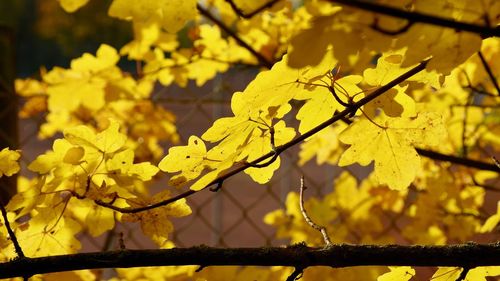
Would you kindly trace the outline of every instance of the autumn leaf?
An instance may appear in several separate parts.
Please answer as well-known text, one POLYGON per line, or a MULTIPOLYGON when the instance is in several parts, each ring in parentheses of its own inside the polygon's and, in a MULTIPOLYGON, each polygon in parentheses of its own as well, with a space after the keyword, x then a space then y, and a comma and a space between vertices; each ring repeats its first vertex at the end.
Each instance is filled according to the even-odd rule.
POLYGON ((399 267, 389 267, 390 270, 391 271, 382 275, 377 278, 377 281, 394 281, 398 280, 407 281, 411 279, 416 274, 414 269, 410 267, 406 266, 403 266, 399 267))
POLYGON ((112 154, 120 151, 123 147, 126 141, 127 137, 123 134, 119 132, 119 123, 112 121, 107 129, 101 132, 96 134, 90 127, 82 125, 77 127, 69 128, 64 131, 64 136, 71 144, 89 148, 98 152, 106 154, 112 154))
POLYGON ((58 0, 61 6, 66 12, 70 13, 74 12, 83 6, 85 6, 89 0, 58 0))
POLYGON ((167 155, 161 160, 158 166, 162 171, 170 173, 181 172, 171 178, 170 183, 175 186, 180 186, 197 177, 210 165, 210 163, 206 156, 207 151, 203 140, 195 136, 191 136, 188 141, 188 145, 184 146, 178 146, 170 148, 167 155))
MULTIPOLYGON (((161 246, 168 241, 168 234, 174 230, 172 222, 170 221, 170 217, 182 217, 191 214, 191 208, 186 203, 186 199, 180 199, 170 204, 139 213, 125 214, 121 217, 123 221, 134 222, 138 221, 140 222, 143 233, 152 239, 156 243, 161 246)), ((140 199, 136 198, 127 200, 131 207, 134 208, 143 207, 170 198, 171 194, 169 190, 165 190, 148 199, 140 199)))
POLYGON ((119 0, 114 0, 109 9, 108 14, 111 16, 126 20, 132 19, 133 21, 142 22, 156 21, 160 23, 162 27, 166 29, 169 33, 174 33, 178 31, 184 26, 186 22, 195 18, 197 13, 195 0, 147 0, 143 1, 119 0))
POLYGON ((18 161, 18 160, 21 156, 19 151, 15 150, 10 150, 9 148, 5 148, 0 151, 0 177, 4 176, 2 175, 11 176, 19 172, 20 168, 18 161))
POLYGON ((48 207, 38 208, 37 213, 32 219, 28 221, 24 227, 19 227, 16 231, 16 235, 22 248, 27 256, 32 257, 49 256, 53 255, 70 254, 75 253, 81 246, 80 242, 74 237, 81 229, 80 225, 70 218, 64 217, 64 204, 59 204, 57 208, 48 207))
POLYGON ((342 155, 339 161, 339 166, 344 166, 356 163, 365 166, 374 161, 375 163, 375 174, 380 183, 384 183, 393 189, 405 189, 414 179, 418 170, 420 169, 420 158, 414 147, 420 145, 437 146, 443 140, 446 135, 446 131, 439 115, 435 113, 421 113, 415 118, 389 118, 383 123, 373 123, 382 121, 378 119, 372 121, 366 118, 363 118, 355 122, 340 135, 340 140, 344 143, 351 145, 342 155))

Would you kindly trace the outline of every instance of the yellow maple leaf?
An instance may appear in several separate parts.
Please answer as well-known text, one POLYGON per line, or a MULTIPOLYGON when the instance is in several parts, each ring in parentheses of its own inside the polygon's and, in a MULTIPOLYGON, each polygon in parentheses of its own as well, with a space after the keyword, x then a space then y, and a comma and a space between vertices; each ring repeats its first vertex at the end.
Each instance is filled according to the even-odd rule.
POLYGON ((336 123, 335 125, 327 127, 308 139, 300 145, 299 161, 299 165, 303 165, 310 160, 316 155, 316 163, 320 165, 325 163, 332 164, 332 165, 337 163, 341 153, 340 144, 338 138, 339 133, 347 127, 342 123, 336 123))
POLYGON ((2 175, 11 176, 19 172, 20 168, 18 161, 19 157, 21 156, 19 151, 15 150, 11 150, 8 148, 4 148, 4 149, 0 151, 0 177, 4 176, 2 175))
POLYGON ((58 207, 49 207, 37 208, 38 213, 22 227, 16 228, 16 236, 25 254, 30 257, 47 256, 62 254, 68 254, 75 253, 81 246, 80 241, 74 237, 81 229, 80 225, 70 218, 63 216, 64 208, 64 204, 59 204, 58 207))
MULTIPOLYGON (((168 234, 174 230, 170 217, 182 217, 191 214, 191 208, 186 203, 186 199, 180 199, 170 204, 139 213, 129 214, 124 214, 121 220, 133 222, 140 221, 143 233, 149 237, 160 246, 168 241, 168 234)), ((126 200, 132 208, 143 207, 167 199, 171 197, 170 191, 165 190, 148 199, 140 199, 138 198, 126 200)))
MULTIPOLYGON (((303 134, 323 122, 332 117, 336 110, 341 111, 346 108, 337 102, 329 88, 323 87, 318 87, 312 92, 302 92, 297 94, 293 99, 302 100, 306 100, 306 103, 302 106, 297 114, 297 119, 301 121, 299 127, 299 132, 303 134)), ((354 95, 363 91, 355 84, 361 83, 362 77, 357 75, 355 75, 339 78, 336 83, 340 84, 346 93, 354 95)), ((346 100, 347 101, 346 97, 340 97, 346 100)))
POLYGON ((403 266, 395 267, 389 266, 390 272, 388 272, 382 275, 377 278, 377 281, 407 281, 411 279, 416 273, 414 269, 408 266, 403 266))
POLYGON ((71 144, 81 146, 85 148, 107 154, 115 153, 122 150, 127 138, 126 135, 119 132, 119 124, 115 121, 111 121, 107 129, 101 132, 96 134, 90 127, 83 125, 78 126, 66 129, 64 132, 64 136, 71 144))
POLYGON ((126 20, 131 20, 139 22, 157 22, 170 33, 174 33, 180 30, 184 26, 186 22, 195 18, 197 14, 196 6, 197 2, 196 0, 145 0, 141 1, 127 0, 114 0, 109 9, 108 14, 111 16, 126 20))
POLYGON ((385 120, 385 124, 376 124, 373 122, 380 122, 381 117, 372 121, 365 118, 359 120, 350 125, 340 136, 340 140, 344 143, 351 145, 342 155, 339 161, 339 166, 344 166, 356 163, 365 166, 374 161, 375 163, 375 174, 379 182, 383 184, 387 184, 391 189, 404 189, 413 181, 420 166, 420 158, 414 147, 418 145, 423 146, 436 146, 443 140, 446 135, 446 130, 440 116, 435 113, 421 113, 415 118, 389 118, 385 120))
POLYGON ((29 213, 38 205, 44 202, 45 198, 45 194, 42 194, 41 189, 45 183, 45 177, 37 178, 30 180, 22 176, 18 178, 18 192, 10 200, 6 207, 7 211, 11 211, 16 213, 16 218, 21 217, 29 213))
POLYGON ((414 117, 416 114, 416 104, 414 100, 404 92, 408 89, 408 85, 402 87, 397 85, 386 92, 382 95, 378 97, 371 102, 364 106, 364 112, 370 116, 376 116, 378 108, 382 109, 387 116, 394 117, 414 117))
POLYGON ((190 136, 187 146, 178 146, 170 148, 167 155, 161 160, 158 166, 162 171, 170 173, 181 172, 170 180, 170 185, 179 186, 199 176, 207 167, 209 163, 206 157, 207 151, 203 140, 196 136, 190 136))
POLYGON ((114 211, 108 208, 103 207, 96 205, 94 201, 89 199, 82 199, 72 203, 70 206, 73 215, 86 227, 88 232, 94 237, 98 236, 111 229, 115 226, 115 222, 114 211))
MULTIPOLYGON (((416 65, 412 65, 403 67, 401 66, 405 58, 409 56, 405 48, 399 50, 386 52, 378 59, 376 68, 372 68, 366 69, 363 73, 364 81, 370 85, 375 86, 379 86, 384 85, 398 77, 416 65)), ((435 71, 424 70, 406 79, 405 81, 412 81, 432 86, 437 89, 440 89, 442 83, 440 75, 435 71)))
POLYGON ((120 152, 114 154, 114 155, 110 160, 106 161, 106 167, 110 173, 110 177, 114 178, 117 183, 128 182, 132 179, 138 179, 142 181, 147 181, 152 179, 152 177, 160 170, 149 162, 134 163, 134 153, 132 149, 127 149, 120 152))

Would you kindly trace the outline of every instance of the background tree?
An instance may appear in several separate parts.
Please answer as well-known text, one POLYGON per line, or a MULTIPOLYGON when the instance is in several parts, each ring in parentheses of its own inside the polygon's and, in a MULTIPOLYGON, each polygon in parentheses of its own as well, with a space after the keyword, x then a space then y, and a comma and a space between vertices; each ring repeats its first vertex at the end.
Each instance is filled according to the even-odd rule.
MULTIPOLYGON (((106 9, 110 17, 132 22, 134 38, 118 49, 107 44, 70 61, 70 66, 41 70, 39 79, 17 80, 15 86, 24 103, 19 115, 24 119, 43 115, 38 134, 40 138, 54 139, 52 149, 36 157, 26 168, 35 176, 19 178, 17 193, 2 210, 0 278, 18 277, 39 279, 76 278, 84 280, 107 279, 92 269, 171 265, 153 270, 149 268, 117 269, 113 279, 135 280, 143 278, 176 280, 259 279, 404 280, 430 278, 437 280, 480 280, 500 274, 500 245, 468 243, 497 241, 500 214, 494 203, 498 201, 498 106, 500 91, 496 75, 500 70, 498 63, 500 6, 496 1, 409 1, 397 3, 350 1, 179 1, 145 1, 113 0, 107 8, 87 0, 58 2, 67 13, 106 9), (291 246, 225 249, 207 247, 175 248, 169 236, 174 230, 171 218, 192 215, 186 199, 208 190, 216 192, 229 187, 224 181, 243 172, 258 184, 268 183, 282 163, 281 154, 300 144, 300 165, 314 159, 320 164, 346 167, 334 180, 332 189, 323 198, 302 198, 308 181, 296 181, 297 191, 287 194, 285 208, 267 214, 263 220, 277 229, 276 237, 288 240, 291 246), (155 86, 199 87, 230 69, 238 70, 252 68, 259 72, 245 88, 232 94, 230 115, 216 120, 201 136, 191 135, 181 144, 174 114, 156 102, 155 86), (126 223, 137 223, 159 250, 128 250, 122 238, 118 250, 79 254, 81 233, 97 237, 126 223), (168 175, 168 183, 153 195, 153 183, 168 175), (429 274, 411 266, 440 266, 429 274), (350 166, 370 166, 362 177, 350 166), (43 274, 71 270, 83 270, 56 274, 43 274), (264 268, 235 266, 282 266, 264 268)), ((19 172, 20 150, 5 149, 0 152, 0 174, 7 178, 19 172)), ((69 38, 58 33, 45 32, 50 37, 69 38)), ((85 25, 77 33, 85 38, 85 25)))

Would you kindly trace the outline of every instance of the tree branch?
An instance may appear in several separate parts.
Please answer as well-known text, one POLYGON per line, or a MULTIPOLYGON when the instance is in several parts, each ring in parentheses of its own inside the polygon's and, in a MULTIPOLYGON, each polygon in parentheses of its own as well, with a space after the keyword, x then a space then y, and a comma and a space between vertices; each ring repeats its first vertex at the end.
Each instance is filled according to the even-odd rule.
POLYGON ((16 237, 14 232, 11 227, 8 219, 7 212, 5 208, 1 202, 0 205, 0 209, 3 219, 5 227, 13 244, 16 253, 18 258, 24 258, 25 256, 23 251, 16 237))
POLYGON ((240 248, 214 248, 206 246, 200 246, 188 248, 181 248, 149 250, 124 250, 33 258, 26 258, 14 260, 0 264, 0 278, 4 278, 73 270, 105 268, 124 268, 148 266, 175 266, 190 265, 213 266, 286 266, 301 268, 312 266, 328 266, 336 268, 358 266, 433 266, 473 268, 480 266, 500 266, 500 242, 492 244, 480 244, 470 243, 457 245, 439 246, 426 246, 418 245, 412 246, 390 245, 351 245, 347 244, 333 245, 328 248, 311 248, 303 244, 299 244, 286 247, 240 248))
POLYGON ((262 66, 270 69, 274 63, 270 61, 260 53, 255 50, 255 49, 242 39, 232 30, 208 11, 199 4, 197 4, 197 8, 200 13, 211 21, 224 31, 230 36, 235 39, 238 44, 249 51, 253 55, 254 55, 262 66))
POLYGON ((493 164, 488 163, 476 160, 448 155, 433 151, 422 149, 417 149, 418 154, 435 160, 445 161, 465 166, 482 170, 492 171, 496 172, 500 172, 500 168, 493 164))
POLYGON ((407 11, 376 3, 371 1, 349 0, 328 0, 331 2, 353 7, 360 9, 407 20, 410 22, 431 24, 433 25, 451 28, 457 30, 470 32, 479 34, 484 38, 497 36, 500 36, 500 28, 496 27, 482 26, 474 24, 457 21, 450 19, 426 14, 414 11, 407 11))
POLYGON ((498 95, 500 95, 500 87, 497 81, 495 76, 492 71, 489 65, 483 55, 481 51, 479 51, 478 54, 483 66, 489 77, 496 90, 498 95))

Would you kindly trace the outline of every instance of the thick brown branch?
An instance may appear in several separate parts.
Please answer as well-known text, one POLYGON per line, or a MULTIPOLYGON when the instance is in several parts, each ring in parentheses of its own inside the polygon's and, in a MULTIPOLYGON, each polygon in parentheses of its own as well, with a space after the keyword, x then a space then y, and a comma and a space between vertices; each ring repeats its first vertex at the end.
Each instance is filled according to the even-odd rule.
POLYGON ((255 49, 242 39, 232 30, 208 11, 199 4, 197 4, 197 8, 200 13, 211 21, 215 24, 230 36, 235 39, 238 44, 249 51, 253 56, 255 56, 261 65, 269 69, 273 66, 273 62, 270 61, 260 53, 255 50, 255 49))
POLYGON ((369 1, 351 0, 328 0, 331 2, 353 7, 364 10, 399 18, 408 20, 410 22, 430 24, 438 26, 446 27, 458 30, 476 33, 480 35, 484 38, 498 36, 500 36, 500 28, 498 27, 493 28, 488 26, 484 26, 468 23, 457 21, 450 19, 426 14, 414 11, 407 11, 369 1))
POLYGON ((333 245, 327 248, 310 248, 301 244, 288 247, 248 248, 215 248, 204 246, 185 248, 150 250, 123 250, 93 253, 85 253, 35 258, 23 258, 0 264, 0 278, 4 278, 73 270, 104 268, 124 268, 148 266, 178 266, 187 265, 214 266, 287 266, 299 268, 305 268, 311 266, 328 266, 336 268, 358 266, 439 266, 472 268, 480 266, 500 266, 500 243, 482 245, 473 243, 459 245, 437 246, 363 245, 333 245))

